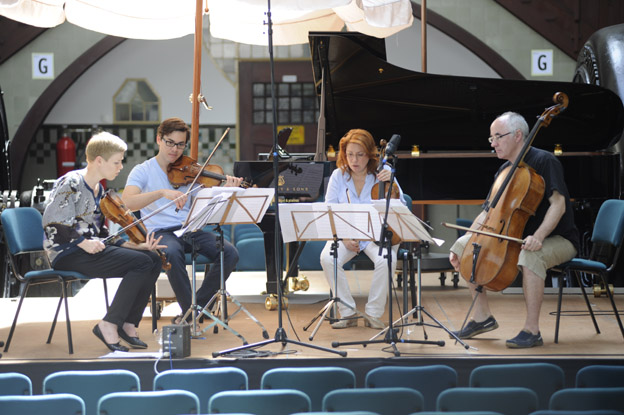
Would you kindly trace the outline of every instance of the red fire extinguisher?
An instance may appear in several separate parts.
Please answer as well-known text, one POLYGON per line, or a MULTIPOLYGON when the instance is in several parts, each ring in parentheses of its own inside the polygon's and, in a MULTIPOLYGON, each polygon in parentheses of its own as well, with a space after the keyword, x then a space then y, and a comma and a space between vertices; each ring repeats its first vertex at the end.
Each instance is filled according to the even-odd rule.
POLYGON ((76 147, 74 141, 67 135, 63 135, 58 141, 56 146, 57 160, 57 173, 59 177, 70 171, 75 169, 76 155, 76 147))

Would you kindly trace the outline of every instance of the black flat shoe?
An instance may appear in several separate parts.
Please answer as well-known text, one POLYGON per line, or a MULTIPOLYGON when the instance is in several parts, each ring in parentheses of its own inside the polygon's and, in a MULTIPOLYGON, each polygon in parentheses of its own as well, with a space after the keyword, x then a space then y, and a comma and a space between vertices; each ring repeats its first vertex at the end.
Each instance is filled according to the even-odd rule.
POLYGON ((109 350, 114 351, 112 352, 119 351, 128 352, 129 350, 128 348, 122 345, 118 342, 114 344, 107 343, 98 325, 96 324, 93 329, 92 331, 95 336, 99 339, 107 346, 109 350))
POLYGON ((121 328, 119 328, 118 331, 119 336, 133 348, 144 349, 148 347, 146 343, 142 341, 139 337, 134 337, 130 336, 121 328))

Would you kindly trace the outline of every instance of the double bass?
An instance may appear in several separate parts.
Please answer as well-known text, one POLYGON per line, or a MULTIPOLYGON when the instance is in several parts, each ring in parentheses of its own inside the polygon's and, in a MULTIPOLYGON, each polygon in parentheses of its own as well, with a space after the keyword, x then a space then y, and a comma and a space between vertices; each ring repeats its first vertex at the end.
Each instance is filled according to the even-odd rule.
POLYGON ((460 273, 466 280, 493 291, 503 290, 513 282, 518 273, 517 265, 518 257, 522 248, 524 228, 529 218, 534 215, 543 198, 544 190, 544 180, 528 165, 523 160, 539 130, 550 125, 551 120, 568 107, 568 96, 558 91, 553 98, 555 105, 546 109, 533 127, 514 163, 503 170, 498 176, 489 194, 494 196, 484 203, 485 216, 482 222, 474 223, 468 231, 473 233, 460 259, 460 273))

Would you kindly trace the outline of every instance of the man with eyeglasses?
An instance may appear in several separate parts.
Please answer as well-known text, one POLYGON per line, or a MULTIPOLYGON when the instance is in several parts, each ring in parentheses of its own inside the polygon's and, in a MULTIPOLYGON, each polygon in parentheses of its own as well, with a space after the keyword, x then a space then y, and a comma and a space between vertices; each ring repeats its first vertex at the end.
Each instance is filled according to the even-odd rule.
MULTIPOLYGON (((158 128, 156 140, 158 145, 157 155, 134 167, 128 177, 122 198, 126 206, 133 211, 140 210, 141 216, 145 218, 156 210, 164 209, 144 221, 147 230, 162 238, 160 243, 168 246, 164 250, 172 268, 166 273, 183 315, 190 308, 192 299, 191 286, 186 268, 185 253, 191 252, 192 246, 188 241, 175 235, 174 231, 180 229, 190 210, 191 198, 187 194, 189 184, 175 189, 169 181, 166 168, 182 156, 190 137, 190 130, 181 118, 170 118, 163 121, 158 128)), ((197 305, 202 306, 206 305, 218 290, 220 283, 220 255, 217 245, 217 236, 211 232, 196 231, 190 235, 196 247, 197 252, 213 261, 209 270, 196 294, 197 305)), ((238 250, 230 243, 224 240, 224 278, 228 278, 238 262, 238 250)), ((226 176, 225 186, 237 187, 241 184, 242 178, 226 176)), ((182 314, 173 319, 172 323, 177 324, 182 323, 182 314)), ((193 317, 189 314, 188 319, 193 317)))
MULTIPOLYGON (((522 249, 518 259, 518 268, 522 273, 522 280, 526 309, 526 316, 523 328, 517 336, 506 341, 506 346, 510 348, 527 348, 544 345, 539 329, 539 317, 543 296, 546 270, 574 258, 579 248, 579 235, 574 223, 573 213, 561 163, 552 153, 531 146, 524 158, 524 162, 533 168, 545 181, 544 195, 535 215, 528 220, 524 229, 522 249)), ((497 176, 517 159, 529 134, 529 128, 524 118, 519 113, 507 112, 498 117, 491 125, 489 141, 498 158, 506 161, 497 172, 497 176)), ((454 333, 460 338, 466 339, 498 328, 498 323, 490 311, 486 291, 479 292, 476 284, 468 283, 473 297, 477 295, 471 320, 459 331, 454 333)), ((472 234, 468 233, 456 241, 450 249, 449 259, 454 268, 459 272, 460 258, 472 234)), ((484 210, 475 220, 474 224, 483 223, 487 214, 484 210)))

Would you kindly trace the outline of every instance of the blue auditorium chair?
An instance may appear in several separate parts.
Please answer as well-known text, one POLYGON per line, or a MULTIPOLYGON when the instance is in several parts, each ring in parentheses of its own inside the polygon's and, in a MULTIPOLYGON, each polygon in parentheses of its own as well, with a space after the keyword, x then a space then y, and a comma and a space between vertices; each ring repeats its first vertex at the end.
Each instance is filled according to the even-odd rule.
POLYGON ((218 367, 213 368, 187 369, 173 369, 158 373, 154 379, 153 386, 153 390, 163 390, 180 389, 192 392, 199 397, 200 404, 200 413, 208 413, 208 403, 210 398, 218 392, 229 390, 244 390, 248 389, 248 379, 247 375, 243 370, 233 367, 218 367))
POLYGON ((13 372, 7 372, 3 373, 0 373, 0 395, 32 395, 32 383, 29 377, 21 373, 13 372))
POLYGON ((575 385, 577 388, 614 387, 624 387, 624 366, 606 365, 590 365, 580 369, 576 374, 575 385))
POLYGON ((539 410, 534 412, 528 415, 624 415, 624 412, 619 411, 615 410, 578 410, 580 411, 572 410, 539 410))
MULTIPOLYGON (((448 412, 434 411, 424 411, 420 412, 410 415, 505 415, 499 412, 487 411, 452 411, 448 412)), ((585 414, 588 415, 590 414, 585 414)))
POLYGON ((524 387, 532 390, 538 395, 538 409, 548 409, 550 398, 554 392, 564 388, 565 382, 565 375, 563 370, 559 366, 549 363, 515 363, 513 364, 498 364, 478 366, 471 371, 469 382, 469 387, 524 387))
POLYGON ((435 411, 436 407, 437 398, 440 392, 457 386, 458 378, 457 372, 451 367, 444 365, 430 365, 428 366, 383 366, 372 369, 366 374, 365 381, 365 386, 369 388, 388 387, 407 387, 412 388, 421 392, 424 398, 424 409, 427 411, 435 411))
POLYGON ((140 414, 151 415, 166 415, 195 414, 199 413, 199 400, 197 396, 191 392, 182 390, 166 390, 162 391, 124 392, 116 392, 105 395, 99 400, 97 414, 116 415, 140 414))
POLYGON ((287 415, 298 412, 309 412, 311 407, 310 398, 304 393, 298 390, 290 389, 255 390, 237 391, 228 391, 218 392, 210 398, 208 406, 210 413, 252 413, 256 415, 287 415))
POLYGON ((58 394, 56 395, 36 395, 20 396, 16 395, 4 396, 0 396, 0 414, 7 415, 85 415, 85 404, 81 398, 72 394, 58 394))
POLYGON ((43 381, 43 394, 52 394, 67 393, 79 396, 84 402, 87 415, 97 415, 97 403, 101 397, 112 392, 136 391, 140 391, 140 381, 138 375, 131 371, 122 369, 114 369, 110 370, 82 370, 62 371, 54 372, 46 376, 43 381))
POLYGON ((282 367, 271 369, 264 373, 261 379, 261 389, 294 389, 299 390, 307 394, 311 401, 311 411, 320 411, 322 408, 322 400, 327 393, 333 390, 340 389, 355 388, 355 384, 356 380, 355 375, 350 369, 339 367, 293 367, 292 368, 282 367))
POLYGON ((402 387, 389 387, 387 388, 365 388, 345 389, 335 390, 327 393, 323 399, 322 410, 332 412, 345 411, 371 411, 381 415, 406 415, 422 411, 424 404, 424 400, 423 396, 420 392, 410 388, 402 387))
POLYGON ((537 394, 533 391, 527 388, 519 387, 494 387, 490 388, 482 387, 478 388, 468 387, 458 387, 445 390, 438 397, 437 406, 436 410, 440 412, 485 411, 492 411, 507 415, 525 415, 537 410, 538 400, 537 394))
POLYGON ((624 387, 618 388, 566 388, 558 391, 553 394, 550 400, 548 409, 561 411, 616 410, 624 413, 624 387))

